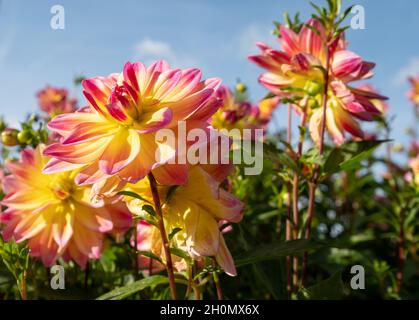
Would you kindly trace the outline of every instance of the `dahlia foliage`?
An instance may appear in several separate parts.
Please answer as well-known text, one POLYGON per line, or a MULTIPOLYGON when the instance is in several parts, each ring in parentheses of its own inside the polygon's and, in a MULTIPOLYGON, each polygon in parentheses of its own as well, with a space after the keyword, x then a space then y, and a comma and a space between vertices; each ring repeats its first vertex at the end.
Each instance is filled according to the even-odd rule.
MULTIPOLYGON (((279 43, 278 49, 259 42, 260 54, 248 57, 251 62, 264 69, 258 80, 267 93, 254 101, 243 82, 229 87, 218 78, 204 78, 199 68, 177 69, 162 59, 147 66, 141 62, 127 62, 120 72, 76 81, 74 92, 48 85, 36 94, 40 112, 23 121, 19 129, 10 127, 0 118, 2 153, 0 164, 0 277, 7 273, 12 279, 0 284, 0 298, 47 298, 52 295, 44 269, 59 265, 66 269, 66 287, 79 293, 83 283, 86 298, 190 299, 215 298, 252 299, 256 298, 279 299, 339 298, 345 297, 397 299, 411 296, 418 290, 409 284, 419 276, 417 264, 418 234, 419 149, 416 129, 410 130, 411 140, 410 148, 388 143, 391 138, 390 108, 386 98, 370 83, 375 65, 351 50, 342 23, 351 10, 341 11, 341 0, 329 0, 326 8, 314 6, 316 13, 302 24, 298 17, 276 24, 274 34, 279 43), (372 275, 370 292, 350 292, 342 290, 342 273, 350 269, 348 263, 364 265, 372 275), (258 175, 247 175, 246 168, 258 162, 263 169, 258 175), (85 99, 76 101, 79 83, 85 99), (372 152, 381 144, 387 142, 386 150, 372 152), (405 150, 408 160, 399 162, 405 150), (378 175, 377 166, 385 172, 378 175)), ((415 128, 418 120, 419 79, 410 78, 411 87, 408 96, 414 106, 415 128)))

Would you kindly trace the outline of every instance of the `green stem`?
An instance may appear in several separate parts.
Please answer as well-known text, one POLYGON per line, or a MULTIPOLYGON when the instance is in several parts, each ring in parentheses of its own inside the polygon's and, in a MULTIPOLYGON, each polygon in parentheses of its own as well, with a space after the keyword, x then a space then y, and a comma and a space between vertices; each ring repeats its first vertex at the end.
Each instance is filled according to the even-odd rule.
MULTIPOLYGON (((329 44, 326 47, 326 66, 324 76, 323 104, 322 108, 323 110, 321 125, 321 130, 319 146, 319 154, 322 155, 324 151, 324 140, 326 125, 326 116, 328 97, 329 79, 330 59, 329 44)), ((313 177, 311 182, 309 182, 309 191, 308 212, 307 216, 305 237, 308 241, 311 236, 311 226, 314 215, 315 192, 317 188, 320 171, 317 165, 314 170, 313 177)), ((308 259, 308 252, 306 251, 303 256, 302 275, 302 279, 301 284, 303 288, 306 284, 307 277, 308 259)))
POLYGON ((177 299, 177 295, 173 267, 172 259, 170 251, 170 247, 169 243, 164 224, 164 221, 161 206, 160 199, 157 188, 157 183, 151 171, 148 175, 148 177, 150 184, 150 189, 152 193, 154 203, 156 212, 158 219, 158 226, 160 233, 162 241, 165 254, 166 262, 166 268, 169 280, 169 282, 172 299, 175 300, 177 299))

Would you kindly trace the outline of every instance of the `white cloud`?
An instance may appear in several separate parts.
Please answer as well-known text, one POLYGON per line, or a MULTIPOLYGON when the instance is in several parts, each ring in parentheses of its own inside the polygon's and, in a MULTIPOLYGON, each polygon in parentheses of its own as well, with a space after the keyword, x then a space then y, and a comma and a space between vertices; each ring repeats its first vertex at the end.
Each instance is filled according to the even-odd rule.
POLYGON ((414 76, 419 73, 419 57, 414 57, 409 60, 409 62, 405 66, 400 69, 394 79, 393 83, 396 85, 400 85, 406 82, 407 78, 410 76, 414 76))
POLYGON ((240 49, 240 53, 239 51, 240 56, 247 55, 259 52, 256 46, 256 42, 263 42, 269 45, 274 46, 275 42, 275 38, 272 34, 273 25, 269 26, 257 24, 252 24, 247 27, 243 29, 243 31, 239 34, 238 39, 238 46, 240 49))
POLYGON ((163 59, 168 61, 172 66, 177 68, 196 67, 198 64, 196 60, 189 56, 176 51, 172 47, 169 43, 162 41, 156 40, 149 38, 145 38, 137 43, 134 48, 135 52, 135 59, 144 62, 147 66, 155 61, 163 59))

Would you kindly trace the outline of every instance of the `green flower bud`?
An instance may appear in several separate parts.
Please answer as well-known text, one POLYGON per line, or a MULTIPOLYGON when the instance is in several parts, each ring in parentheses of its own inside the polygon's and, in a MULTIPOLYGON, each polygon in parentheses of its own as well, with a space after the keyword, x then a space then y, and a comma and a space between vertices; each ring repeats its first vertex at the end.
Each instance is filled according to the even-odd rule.
POLYGON ((24 130, 20 132, 19 132, 17 136, 19 143, 24 144, 28 143, 31 140, 32 136, 31 132, 28 130, 24 130))
POLYGON ((238 93, 242 93, 246 92, 247 88, 245 84, 241 82, 239 82, 237 83, 235 88, 238 93))
POLYGON ((1 140, 4 145, 7 146, 11 147, 15 146, 20 143, 19 142, 17 136, 19 132, 18 130, 10 128, 6 128, 1 134, 1 140))

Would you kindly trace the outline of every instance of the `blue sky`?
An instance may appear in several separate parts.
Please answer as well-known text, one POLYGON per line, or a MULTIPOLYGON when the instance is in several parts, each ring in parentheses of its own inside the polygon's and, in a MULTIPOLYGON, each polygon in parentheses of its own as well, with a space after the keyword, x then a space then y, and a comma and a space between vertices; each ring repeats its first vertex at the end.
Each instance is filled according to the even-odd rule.
MULTIPOLYGON (((225 84, 233 85, 238 77, 248 84, 252 98, 257 100, 267 92, 256 82, 262 70, 248 62, 246 56, 256 52, 254 44, 257 40, 275 44, 275 39, 270 34, 273 20, 281 20, 284 10, 293 13, 300 11, 303 18, 307 18, 312 9, 306 0, 194 0, 88 1, 41 1, 3 0, 0 9, 0 111, 12 124, 24 118, 26 113, 36 110, 35 91, 47 84, 72 88, 72 78, 80 73, 86 76, 96 76, 120 71, 127 60, 142 60, 146 63, 163 57, 177 67, 198 67, 202 69, 206 77, 221 77, 225 84), (51 6, 59 4, 65 8, 65 30, 50 29, 51 6)), ((390 97, 391 115, 395 115, 393 138, 407 142, 404 130, 407 124, 412 124, 412 109, 406 97, 408 85, 405 79, 409 74, 419 74, 419 1, 413 0, 383 1, 364 0, 360 1, 344 1, 347 5, 360 4, 365 7, 366 19, 366 30, 349 30, 350 48, 368 60, 376 62, 375 76, 370 82, 384 94, 390 97)), ((278 118, 278 125, 285 125, 285 108, 278 118)))

